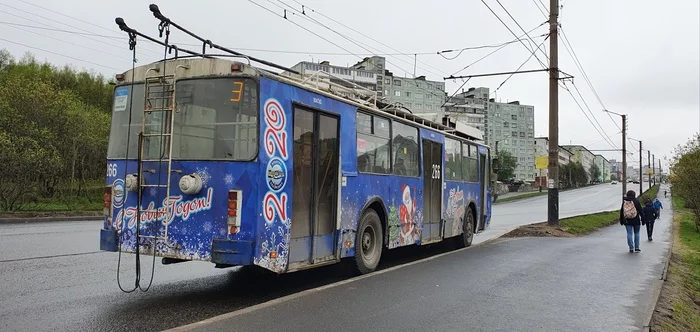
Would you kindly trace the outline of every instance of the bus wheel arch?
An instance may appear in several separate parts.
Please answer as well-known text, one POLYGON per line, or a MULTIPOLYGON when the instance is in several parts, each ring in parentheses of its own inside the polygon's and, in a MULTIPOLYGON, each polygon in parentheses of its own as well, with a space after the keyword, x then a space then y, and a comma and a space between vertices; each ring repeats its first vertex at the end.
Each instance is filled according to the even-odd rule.
POLYGON ((468 247, 472 245, 474 235, 477 231, 478 224, 478 220, 476 216, 476 205, 474 202, 470 202, 467 207, 464 218, 462 239, 465 247, 468 247))
POLYGON ((358 271, 362 274, 373 272, 378 265, 386 243, 386 219, 387 215, 384 209, 384 206, 381 200, 374 198, 368 202, 362 211, 358 220, 357 230, 355 244, 355 263, 358 271))
POLYGON ((383 245, 384 247, 388 246, 388 215, 383 200, 379 197, 375 196, 366 202, 358 218, 358 228, 362 218, 366 212, 370 209, 374 210, 378 216, 382 227, 383 241, 383 245))

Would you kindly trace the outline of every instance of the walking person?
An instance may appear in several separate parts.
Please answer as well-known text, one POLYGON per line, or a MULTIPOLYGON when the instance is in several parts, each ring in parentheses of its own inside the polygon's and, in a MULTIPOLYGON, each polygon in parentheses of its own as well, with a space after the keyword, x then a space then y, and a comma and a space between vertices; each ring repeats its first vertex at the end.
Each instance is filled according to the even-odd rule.
POLYGON ((641 251, 639 247, 640 237, 639 232, 640 230, 643 212, 641 205, 636 197, 636 193, 632 190, 629 190, 624 198, 620 211, 620 224, 625 226, 627 234, 627 241, 630 253, 639 252, 641 251))
POLYGON ((648 237, 648 241, 652 242, 652 238, 654 223, 657 218, 656 213, 656 209, 655 209, 651 200, 648 198, 643 209, 643 217, 642 224, 646 226, 647 233, 648 237))
POLYGON ((660 201, 656 198, 653 204, 653 205, 655 209, 656 214, 656 218, 657 220, 660 216, 660 209, 663 209, 663 207, 660 201))
POLYGON ((667 195, 667 190, 665 190, 664 192, 664 196, 666 199, 667 195))

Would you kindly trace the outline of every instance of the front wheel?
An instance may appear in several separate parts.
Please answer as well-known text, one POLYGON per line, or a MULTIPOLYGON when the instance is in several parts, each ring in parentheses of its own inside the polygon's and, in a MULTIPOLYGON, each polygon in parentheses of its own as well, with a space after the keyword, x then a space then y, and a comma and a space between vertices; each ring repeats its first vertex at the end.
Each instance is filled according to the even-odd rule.
POLYGON ((362 274, 370 273, 375 270, 380 260, 382 252, 382 244, 383 234, 380 218, 374 210, 370 209, 363 214, 358 227, 355 244, 355 259, 358 271, 362 274))

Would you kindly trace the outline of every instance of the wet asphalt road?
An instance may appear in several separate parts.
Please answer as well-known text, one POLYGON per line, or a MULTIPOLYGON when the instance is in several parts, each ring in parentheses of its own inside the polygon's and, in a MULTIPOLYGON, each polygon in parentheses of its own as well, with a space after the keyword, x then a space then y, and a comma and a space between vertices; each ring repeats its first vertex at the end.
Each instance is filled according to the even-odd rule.
MULTIPOLYGON (((154 331, 190 323, 340 280, 346 280, 354 275, 341 265, 280 276, 260 276, 235 269, 218 270, 208 263, 187 263, 164 266, 156 262, 154 286, 148 293, 124 294, 118 290, 115 279, 118 254, 98 251, 100 221, 90 222, 64 222, 0 225, 0 331, 122 331, 127 330, 154 331)), ((538 239, 510 241, 472 249, 454 254, 471 260, 464 264, 472 266, 485 263, 482 273, 511 276, 514 272, 493 261, 508 262, 548 261, 546 253, 553 250, 537 249, 551 246, 536 246, 538 239), (531 246, 507 247, 532 240, 531 246)), ((476 236, 477 243, 500 235, 499 227, 509 227, 543 220, 539 208, 546 214, 546 199, 539 203, 541 197, 494 206, 493 229, 476 236)), ((439 245, 428 248, 407 248, 390 253, 382 263, 385 268, 448 251, 449 246, 439 245)), ((582 200, 589 201, 608 195, 613 199, 619 197, 619 187, 613 191, 609 185, 583 189, 578 192, 569 192, 572 201, 582 200)), ((133 286, 134 257, 125 254, 122 258, 122 283, 124 287, 133 286)), ((456 267, 448 267, 445 273, 427 275, 432 269, 424 269, 419 280, 450 277, 455 279, 456 267)), ((493 277, 469 276, 484 281, 486 287, 495 287, 493 277)), ((150 276, 151 259, 143 258, 144 274, 150 276)), ((589 205, 591 211, 596 211, 603 205, 589 205)), ((521 270, 528 279, 536 277, 538 272, 532 276, 521 270)), ((546 239, 554 245, 561 239, 546 239)), ((421 262, 410 269, 421 270, 421 262)), ((562 192, 562 211, 566 199, 562 192)), ((393 270, 381 278, 394 275, 393 270)), ((576 211, 587 208, 574 207, 576 211)))

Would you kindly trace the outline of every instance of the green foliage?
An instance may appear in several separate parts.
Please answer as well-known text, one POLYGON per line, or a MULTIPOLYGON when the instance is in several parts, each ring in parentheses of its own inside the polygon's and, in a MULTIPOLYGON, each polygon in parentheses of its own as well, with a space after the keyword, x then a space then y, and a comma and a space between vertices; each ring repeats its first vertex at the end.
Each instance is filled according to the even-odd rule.
POLYGON ((574 234, 587 234, 600 228, 614 224, 619 221, 619 210, 610 211, 591 214, 568 218, 562 219, 560 221, 560 226, 568 232, 574 234))
POLYGON ((674 196, 677 195, 683 198, 687 207, 692 211, 695 217, 696 230, 700 231, 700 134, 696 134, 695 137, 690 140, 683 146, 679 145, 675 149, 672 163, 670 179, 674 196))
POLYGON ((61 187, 60 199, 72 200, 88 194, 86 183, 104 179, 107 143, 110 123, 110 108, 112 89, 103 77, 84 72, 77 72, 67 67, 60 70, 46 63, 40 64, 29 54, 17 63, 7 51, 0 51, 0 148, 3 173, 12 175, 0 177, 0 211, 13 211, 37 205, 40 200, 53 198, 61 187))
POLYGON ((602 176, 601 171, 597 164, 593 163, 589 169, 590 179, 594 181, 599 179, 602 176))
POLYGON ((565 187, 570 188, 584 186, 589 183, 588 172, 584 168, 582 164, 578 162, 573 162, 566 165, 560 165, 560 179, 563 183, 565 187))
POLYGON ((546 195, 549 194, 545 191, 541 192, 532 192, 510 197, 500 198, 499 197, 497 205, 498 204, 506 202, 514 201, 529 198, 546 195))
POLYGON ((497 159, 494 163, 494 168, 498 169, 497 176, 497 181, 506 181, 510 180, 514 177, 514 173, 517 166, 517 158, 513 156, 509 151, 502 150, 497 153, 497 159))

